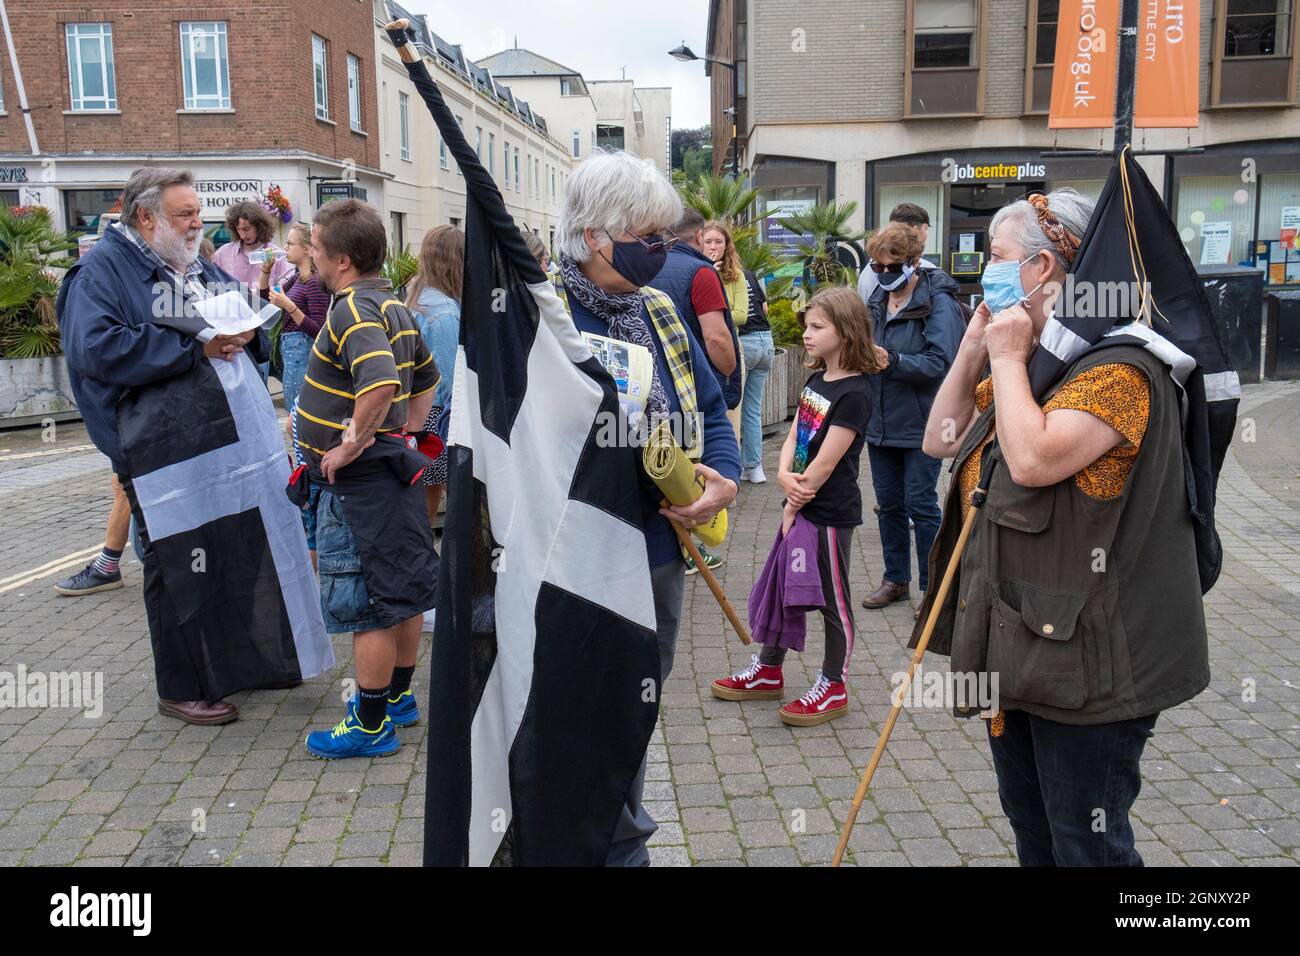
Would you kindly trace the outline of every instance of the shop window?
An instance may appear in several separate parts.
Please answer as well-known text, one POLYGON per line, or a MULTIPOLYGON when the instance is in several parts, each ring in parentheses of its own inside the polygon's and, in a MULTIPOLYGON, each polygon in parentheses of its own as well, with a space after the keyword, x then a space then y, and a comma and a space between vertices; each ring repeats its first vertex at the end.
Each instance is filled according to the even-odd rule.
POLYGON ((11 190, 5 189, 0 191, 0 205, 11 208, 20 205, 19 201, 20 195, 18 190, 11 190))
POLYGON ((1243 183, 1240 176, 1184 176, 1177 181, 1177 212, 1175 221, 1193 264, 1234 264, 1248 259, 1252 252, 1252 240, 1255 235, 1256 182, 1243 183), (1219 257, 1214 247, 1225 230, 1231 235, 1226 258, 1219 257), (1207 238, 1211 245, 1206 249, 1207 238))
POLYGON ((1290 105, 1295 95, 1294 66, 1295 46, 1292 23, 1294 0, 1216 0, 1214 52, 1211 81, 1212 87, 1211 104, 1217 106, 1284 104, 1290 105))
MULTIPOLYGON (((1289 222, 1294 215, 1294 211, 1300 207, 1300 174, 1269 174, 1259 177, 1259 213, 1255 238, 1261 241, 1276 240, 1271 250, 1275 258, 1281 253, 1278 247, 1281 243, 1284 211, 1289 222)), ((1293 283, 1298 268, 1296 264, 1291 263, 1281 268, 1284 282, 1293 283)), ((1277 270, 1273 269, 1266 280, 1266 284, 1277 284, 1277 270)))
MULTIPOLYGON (((759 212, 768 214, 761 220, 762 241, 774 245, 779 255, 794 255, 800 244, 812 241, 812 237, 791 232, 780 221, 786 216, 811 209, 820 200, 820 190, 814 186, 763 189, 758 192, 757 203, 759 212)), ((793 263, 786 267, 791 270, 788 274, 793 275, 798 272, 793 263)))
POLYGON ((1025 113, 1045 113, 1049 112, 1060 4, 1059 0, 1029 0, 1030 46, 1026 70, 1025 113))
POLYGON ((115 85, 115 73, 111 23, 71 23, 66 25, 66 36, 69 70, 71 111, 112 111, 118 108, 115 85))
POLYGON ((906 96, 906 115, 910 117, 980 114, 982 107, 982 77, 979 28, 985 0, 910 0, 908 7, 908 54, 905 80, 906 96))
POLYGON ((232 104, 230 90, 227 38, 227 26, 225 22, 182 22, 180 26, 180 33, 184 106, 186 110, 230 109, 232 104))
POLYGON ((91 190, 63 190, 67 231, 78 233, 97 233, 101 215, 114 210, 118 203, 121 195, 121 189, 95 189, 91 190))
POLYGON ((878 190, 877 227, 882 227, 889 222, 889 214, 898 204, 906 202, 915 204, 926 210, 930 219, 930 228, 923 254, 947 268, 940 259, 945 223, 945 212, 943 187, 937 184, 897 185, 881 185, 878 190))

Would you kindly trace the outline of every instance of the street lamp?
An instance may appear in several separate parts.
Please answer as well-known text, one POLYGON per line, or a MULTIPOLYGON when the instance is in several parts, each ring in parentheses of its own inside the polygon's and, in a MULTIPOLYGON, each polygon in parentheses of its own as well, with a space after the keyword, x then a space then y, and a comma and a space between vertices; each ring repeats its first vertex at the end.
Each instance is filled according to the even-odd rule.
POLYGON ((695 54, 684 42, 678 47, 669 51, 669 55, 682 62, 702 60, 730 69, 733 78, 732 89, 733 95, 731 112, 732 120, 732 152, 733 156, 732 173, 735 180, 739 181, 738 127, 737 112, 739 94, 738 85, 738 72, 736 63, 706 54, 702 56, 695 54))

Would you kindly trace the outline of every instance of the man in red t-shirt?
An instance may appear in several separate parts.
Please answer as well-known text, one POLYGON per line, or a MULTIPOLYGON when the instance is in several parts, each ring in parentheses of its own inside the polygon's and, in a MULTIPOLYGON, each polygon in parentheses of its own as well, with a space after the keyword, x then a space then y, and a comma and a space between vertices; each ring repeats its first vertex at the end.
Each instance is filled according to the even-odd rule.
POLYGON ((723 389, 728 408, 739 405, 739 348, 722 283, 713 264, 702 252, 704 218, 698 210, 687 207, 674 231, 681 239, 670 249, 665 265, 650 285, 664 292, 672 298, 679 314, 705 350, 714 373, 723 389))

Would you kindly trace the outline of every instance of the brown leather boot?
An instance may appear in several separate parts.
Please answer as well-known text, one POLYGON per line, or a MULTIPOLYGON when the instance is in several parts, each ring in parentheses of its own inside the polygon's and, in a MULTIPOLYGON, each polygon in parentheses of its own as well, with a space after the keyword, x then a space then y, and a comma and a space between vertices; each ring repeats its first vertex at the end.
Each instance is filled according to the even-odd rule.
POLYGON ((210 702, 200 701, 174 701, 159 699, 158 708, 161 713, 174 717, 191 724, 200 725, 215 725, 228 723, 237 719, 239 714, 236 706, 225 701, 210 702))
POLYGON ((883 578, 881 586, 862 600, 862 607, 868 609, 881 609, 892 603, 909 598, 909 584, 893 582, 883 578))

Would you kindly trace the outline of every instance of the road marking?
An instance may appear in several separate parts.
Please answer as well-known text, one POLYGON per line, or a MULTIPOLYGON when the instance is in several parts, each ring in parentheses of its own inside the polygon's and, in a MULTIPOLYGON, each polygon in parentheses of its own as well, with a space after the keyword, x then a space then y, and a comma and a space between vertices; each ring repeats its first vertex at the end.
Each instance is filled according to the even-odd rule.
POLYGON ((80 564, 101 551, 103 544, 70 554, 56 560, 0 580, 0 593, 4 593, 80 564))
POLYGON ((20 453, 0 456, 0 462, 40 457, 57 454, 65 454, 95 449, 95 444, 83 444, 34 452, 20 453))

